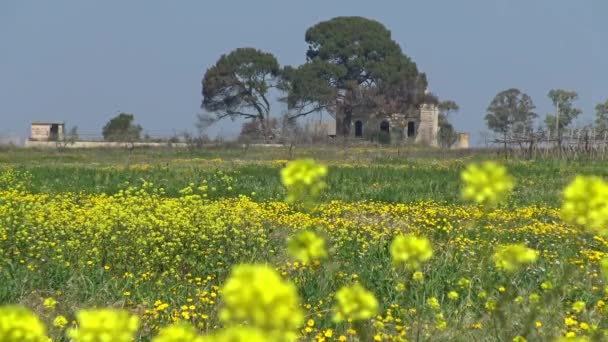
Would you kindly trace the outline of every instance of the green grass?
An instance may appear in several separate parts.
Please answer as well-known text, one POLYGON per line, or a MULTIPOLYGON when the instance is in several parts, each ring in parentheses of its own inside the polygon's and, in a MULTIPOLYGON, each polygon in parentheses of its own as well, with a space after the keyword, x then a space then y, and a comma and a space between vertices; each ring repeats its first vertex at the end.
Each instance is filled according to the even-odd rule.
MULTIPOLYGON (((287 148, 252 149, 248 151, 238 148, 216 148, 208 151, 164 150, 79 150, 71 151, 19 150, 6 150, 0 156, 0 166, 11 166, 32 174, 29 190, 39 193, 74 192, 101 193, 115 193, 125 187, 125 182, 134 185, 141 184, 145 180, 165 189, 168 196, 179 196, 179 190, 191 183, 200 184, 205 178, 218 189, 210 194, 211 198, 217 198, 256 193, 252 197, 258 201, 280 199, 284 197, 284 190, 279 181, 278 172, 282 165, 271 160, 285 160, 289 157, 287 148), (233 180, 226 182, 218 172, 229 175, 233 180)), ((472 151, 451 155, 444 152, 416 150, 398 152, 394 149, 351 149, 325 148, 321 149, 302 149, 297 151, 296 157, 313 157, 330 165, 331 171, 328 180, 328 191, 324 193, 323 200, 406 202, 422 200, 432 200, 451 203, 458 200, 460 171, 468 162, 496 158, 493 153, 472 151)), ((510 172, 516 177, 517 185, 512 201, 514 205, 544 204, 554 206, 559 206, 561 190, 576 174, 593 174, 608 177, 608 162, 584 160, 573 161, 555 160, 535 160, 531 161, 506 161, 510 172)))

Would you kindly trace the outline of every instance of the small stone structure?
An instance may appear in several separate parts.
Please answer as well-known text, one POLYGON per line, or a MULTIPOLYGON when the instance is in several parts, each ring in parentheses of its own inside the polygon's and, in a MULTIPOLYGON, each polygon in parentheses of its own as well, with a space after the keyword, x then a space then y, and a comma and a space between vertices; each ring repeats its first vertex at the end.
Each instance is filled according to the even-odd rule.
POLYGON ((378 140, 382 142, 398 141, 403 138, 405 138, 417 144, 435 147, 439 146, 438 141, 438 120, 439 110, 437 105, 428 103, 421 105, 420 109, 408 114, 402 113, 368 115, 368 113, 353 114, 351 124, 350 137, 363 138, 371 140, 378 140))
POLYGON ((64 123, 50 122, 52 123, 40 122, 32 122, 31 125, 30 141, 64 141, 64 123))
POLYGON ((470 146, 470 134, 468 133, 458 133, 457 140, 453 147, 455 149, 468 149, 470 146))

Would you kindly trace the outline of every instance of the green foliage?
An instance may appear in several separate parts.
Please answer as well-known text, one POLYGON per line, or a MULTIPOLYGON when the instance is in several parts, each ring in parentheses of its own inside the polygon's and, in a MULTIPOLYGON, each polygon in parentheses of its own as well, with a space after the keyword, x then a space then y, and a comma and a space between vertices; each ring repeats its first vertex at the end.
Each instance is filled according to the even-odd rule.
POLYGON ((120 113, 109 121, 103 128, 102 133, 105 141, 127 141, 131 142, 139 140, 142 129, 142 126, 134 124, 134 115, 127 113, 120 113))
POLYGON ((546 116, 545 123, 550 131, 554 131, 557 127, 559 137, 563 129, 569 126, 573 120, 581 114, 582 110, 573 107, 573 102, 578 99, 578 94, 574 91, 569 91, 561 89, 552 89, 548 94, 548 95, 556 109, 556 111, 560 115, 552 114, 546 116))
POLYGON ((439 134, 438 138, 440 146, 447 148, 451 147, 455 143, 457 139, 457 133, 454 127, 449 121, 448 117, 449 113, 459 111, 459 105, 454 101, 450 100, 446 100, 439 103, 438 106, 440 112, 438 118, 439 134))
POLYGON ((233 119, 238 117, 247 119, 258 120, 261 124, 266 135, 268 134, 266 124, 270 111, 269 90, 276 85, 280 70, 278 62, 273 55, 253 48, 239 48, 226 55, 222 55, 215 65, 207 70, 202 81, 202 93, 203 97, 202 108, 216 114, 216 121, 227 117, 233 119))
POLYGON ((598 130, 602 132, 607 130, 608 128, 608 100, 605 101, 605 102, 597 104, 595 108, 596 112, 596 118, 595 122, 598 130))
POLYGON ((515 88, 511 88, 498 93, 494 98, 488 107, 485 118, 488 128, 495 132, 505 136, 509 133, 522 133, 531 129, 533 124, 533 121, 537 114, 533 112, 535 106, 530 96, 515 88))
POLYGON ((350 132, 350 126, 353 112, 358 110, 368 112, 378 108, 378 103, 388 102, 384 97, 388 95, 389 84, 407 84, 411 89, 415 85, 420 85, 417 67, 409 58, 403 54, 400 47, 391 37, 390 32, 380 22, 360 17, 338 17, 317 24, 306 31, 305 39, 309 47, 307 53, 307 63, 297 69, 290 69, 286 71, 288 84, 284 88, 288 90, 287 101, 290 106, 302 108, 309 106, 313 110, 304 110, 303 114, 322 108, 330 109, 337 115, 339 133, 346 135, 350 132), (336 108, 329 108, 333 103, 336 108))

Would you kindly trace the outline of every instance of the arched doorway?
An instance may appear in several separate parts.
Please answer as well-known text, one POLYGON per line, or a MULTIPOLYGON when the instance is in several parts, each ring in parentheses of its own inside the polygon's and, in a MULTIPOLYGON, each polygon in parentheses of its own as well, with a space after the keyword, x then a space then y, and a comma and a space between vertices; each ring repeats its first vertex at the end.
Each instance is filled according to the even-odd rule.
POLYGON ((380 123, 380 131, 382 132, 389 133, 390 131, 390 125, 388 121, 385 120, 380 123))
POLYGON ((391 140, 390 133, 390 125, 388 121, 385 120, 380 123, 379 142, 383 144, 389 144, 391 140))
POLYGON ((416 135, 415 128, 415 122, 411 121, 409 121, 407 127, 407 137, 413 137, 416 135))
POLYGON ((355 137, 362 137, 363 135, 363 124, 361 120, 357 120, 356 122, 355 120, 355 137))

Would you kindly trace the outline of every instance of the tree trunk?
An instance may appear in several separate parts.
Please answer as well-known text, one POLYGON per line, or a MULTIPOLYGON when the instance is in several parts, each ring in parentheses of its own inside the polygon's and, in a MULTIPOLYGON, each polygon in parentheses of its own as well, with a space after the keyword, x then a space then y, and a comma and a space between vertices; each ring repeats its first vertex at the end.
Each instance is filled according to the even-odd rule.
POLYGON ((507 133, 505 132, 503 136, 504 150, 505 155, 505 159, 508 159, 507 152, 507 133))
POLYGON ((346 138, 346 137, 350 136, 351 123, 352 119, 352 109, 347 107, 347 108, 342 107, 339 111, 337 116, 336 114, 336 120, 338 132, 336 132, 337 135, 341 135, 346 138))

